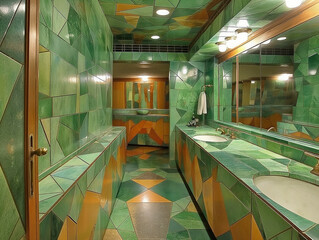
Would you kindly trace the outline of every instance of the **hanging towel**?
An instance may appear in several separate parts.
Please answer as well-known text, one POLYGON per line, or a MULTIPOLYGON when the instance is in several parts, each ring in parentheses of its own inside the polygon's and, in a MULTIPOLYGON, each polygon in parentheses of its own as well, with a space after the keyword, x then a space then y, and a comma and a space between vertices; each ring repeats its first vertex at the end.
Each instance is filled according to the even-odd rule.
POLYGON ((198 115, 207 114, 207 104, 206 95, 204 91, 200 93, 198 101, 198 106, 197 113, 198 115))

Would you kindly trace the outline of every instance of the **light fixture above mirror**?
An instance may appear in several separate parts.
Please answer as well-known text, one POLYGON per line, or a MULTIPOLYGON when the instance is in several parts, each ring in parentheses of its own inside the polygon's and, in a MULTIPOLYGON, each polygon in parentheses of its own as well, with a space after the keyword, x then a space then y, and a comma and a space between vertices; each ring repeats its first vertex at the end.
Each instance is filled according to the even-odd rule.
POLYGON ((217 44, 220 52, 225 52, 227 50, 227 46, 225 41, 223 41, 215 43, 217 44))
POLYGON ((253 31, 252 30, 251 28, 240 28, 242 29, 238 29, 235 31, 236 35, 236 40, 240 43, 242 43, 248 40, 248 38, 249 34, 253 31))

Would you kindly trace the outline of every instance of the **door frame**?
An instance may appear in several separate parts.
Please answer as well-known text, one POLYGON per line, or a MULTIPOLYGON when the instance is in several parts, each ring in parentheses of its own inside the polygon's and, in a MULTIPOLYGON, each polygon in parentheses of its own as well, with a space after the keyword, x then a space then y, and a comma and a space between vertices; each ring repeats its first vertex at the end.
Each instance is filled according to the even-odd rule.
POLYGON ((38 77, 39 39, 39 0, 26 0, 26 28, 25 32, 26 36, 25 47, 25 120, 25 129, 24 133, 25 153, 24 161, 25 165, 25 184, 26 196, 25 200, 26 204, 26 239, 35 240, 39 240, 39 215, 38 170, 38 157, 32 154, 33 150, 38 148, 38 89, 38 77))

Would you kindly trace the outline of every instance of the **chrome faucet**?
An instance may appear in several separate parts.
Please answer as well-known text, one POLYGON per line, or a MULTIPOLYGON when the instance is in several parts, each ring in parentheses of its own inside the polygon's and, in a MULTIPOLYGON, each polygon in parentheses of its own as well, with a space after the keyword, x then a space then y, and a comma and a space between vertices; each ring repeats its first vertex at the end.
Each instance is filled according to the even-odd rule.
POLYGON ((219 128, 219 126, 216 130, 216 131, 220 131, 222 135, 225 135, 225 130, 223 128, 219 128))
POLYGON ((317 161, 317 163, 310 172, 315 175, 319 176, 319 155, 307 152, 305 152, 305 155, 312 157, 314 157, 317 161))
POLYGON ((271 127, 266 131, 268 132, 272 131, 276 132, 276 128, 272 126, 273 127, 271 127))

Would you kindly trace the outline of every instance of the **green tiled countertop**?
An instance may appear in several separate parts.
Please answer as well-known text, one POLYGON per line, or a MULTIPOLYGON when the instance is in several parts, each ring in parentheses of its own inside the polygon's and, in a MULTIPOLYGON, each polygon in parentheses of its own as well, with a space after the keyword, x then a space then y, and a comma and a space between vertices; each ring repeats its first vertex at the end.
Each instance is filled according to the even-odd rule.
POLYGON ((178 128, 198 145, 207 152, 225 168, 249 189, 263 200, 285 219, 292 224, 294 228, 302 233, 309 238, 314 239, 319 239, 319 225, 300 216, 295 214, 273 201, 265 195, 254 185, 253 180, 255 177, 265 175, 274 175, 285 176, 319 185, 319 177, 309 173, 312 169, 311 167, 252 144, 246 141, 239 139, 230 139, 227 142, 215 143, 206 142, 195 140, 193 136, 206 134, 219 135, 221 134, 213 128, 208 126, 203 126, 195 128, 191 128, 184 126, 178 126, 178 128))
POLYGON ((39 182, 39 213, 41 218, 57 203, 60 198, 64 196, 73 185, 73 184, 79 180, 84 173, 88 172, 87 177, 84 182, 81 180, 85 186, 84 189, 89 185, 89 181, 92 181, 99 170, 91 167, 102 153, 111 146, 114 141, 121 140, 120 138, 125 138, 125 127, 112 127, 99 138, 78 154, 56 170, 46 177, 39 182))
POLYGON ((313 142, 301 141, 297 139, 290 138, 277 133, 269 132, 267 132, 267 130, 245 125, 244 124, 228 123, 229 122, 214 121, 219 125, 237 129, 238 130, 253 134, 257 136, 269 139, 284 144, 297 148, 302 149, 302 150, 319 154, 319 146, 317 143, 313 142))

